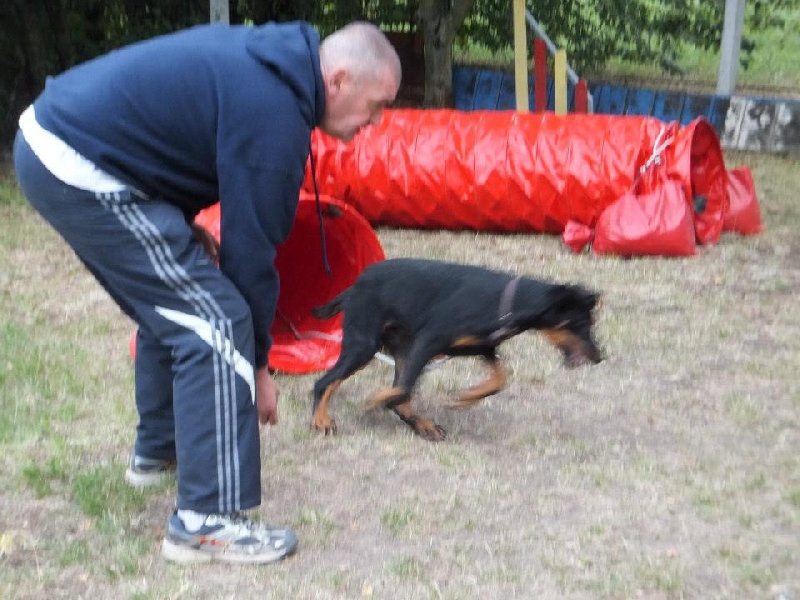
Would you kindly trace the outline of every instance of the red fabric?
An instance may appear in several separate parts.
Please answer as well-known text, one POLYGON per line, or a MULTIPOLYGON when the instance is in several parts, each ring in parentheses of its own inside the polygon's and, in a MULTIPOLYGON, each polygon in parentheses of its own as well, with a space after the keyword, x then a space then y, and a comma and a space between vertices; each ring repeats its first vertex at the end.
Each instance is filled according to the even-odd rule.
MULTIPOLYGON (((723 217, 728 208, 727 175, 718 136, 708 121, 701 117, 696 119, 683 128, 676 129, 673 143, 665 150, 663 163, 666 176, 671 180, 680 182, 691 207, 694 197, 701 196, 706 198, 705 209, 700 213, 693 213, 693 220, 697 241, 701 244, 711 244, 718 241, 722 231, 723 217)), ((662 175, 654 168, 653 173, 656 186, 663 181, 662 175)))
POLYGON ((574 220, 570 220, 566 225, 562 236, 562 240, 573 252, 578 253, 582 251, 587 245, 591 243, 594 237, 594 230, 587 225, 578 222, 574 220))
POLYGON ((313 307, 323 304, 354 283, 365 267, 386 257, 381 245, 370 224, 351 207, 330 197, 321 197, 324 217, 327 256, 331 271, 331 277, 325 271, 322 257, 321 240, 315 202, 312 195, 301 195, 297 216, 290 237, 278 250, 275 263, 281 278, 281 287, 276 318, 271 330, 273 344, 269 357, 270 366, 280 371, 298 374, 328 369, 333 366, 340 352, 342 332, 342 314, 323 321, 315 319, 310 312, 313 307))
POLYGON ((749 167, 744 166, 728 171, 728 193, 730 201, 728 211, 724 214, 723 230, 736 232, 745 235, 752 235, 760 233, 763 229, 762 217, 751 172, 749 167))
POLYGON ((666 180, 658 188, 639 194, 629 192, 604 211, 597 223, 592 248, 596 254, 613 254, 627 257, 647 255, 660 256, 686 256, 696 253, 695 231, 692 220, 692 213, 681 182, 666 180))
MULTIPOLYGON (((271 330, 273 343, 269 356, 269 366, 279 371, 300 374, 329 369, 339 356, 342 334, 342 314, 322 322, 311 316, 311 308, 324 303, 352 284, 366 266, 385 258, 382 247, 370 224, 351 207, 330 197, 320 196, 324 218, 327 255, 331 271, 330 277, 325 271, 322 256, 320 232, 314 195, 301 193, 296 219, 288 239, 278 250, 275 262, 281 284, 276 317, 271 330)), ((197 215, 196 221, 220 240, 220 204, 215 204, 197 215)), ((130 343, 131 354, 135 359, 135 334, 130 343)))
MULTIPOLYGON (((706 211, 693 217, 700 243, 713 243, 719 238, 727 196, 724 162, 716 133, 703 118, 683 128, 648 117, 582 114, 518 113, 512 111, 386 110, 381 125, 363 130, 350 144, 343 144, 316 130, 312 139, 320 190, 353 205, 371 224, 428 229, 466 229, 509 232, 539 232, 562 233, 570 219, 592 226, 606 208, 629 191, 640 168, 651 158, 658 137, 672 132, 672 142, 661 152, 661 168, 683 187, 689 200, 697 193, 706 196, 706 211)), ((303 187, 313 190, 309 168, 303 187)))

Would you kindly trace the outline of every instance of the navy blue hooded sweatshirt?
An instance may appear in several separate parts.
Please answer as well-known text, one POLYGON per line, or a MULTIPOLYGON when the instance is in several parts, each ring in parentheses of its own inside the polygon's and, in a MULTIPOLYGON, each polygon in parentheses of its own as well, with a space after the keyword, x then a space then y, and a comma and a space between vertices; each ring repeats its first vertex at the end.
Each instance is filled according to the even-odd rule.
POLYGON ((274 262, 276 248, 288 235, 294 220, 313 128, 321 122, 325 103, 319 55, 319 35, 307 23, 297 23, 244 26, 205 25, 130 45, 76 67, 48 81, 45 91, 34 104, 37 122, 108 173, 150 197, 160 197, 181 207, 189 221, 202 209, 220 200, 221 206, 220 267, 242 293, 252 310, 256 340, 256 366, 265 366, 271 342, 269 331, 275 314, 279 284, 274 262))

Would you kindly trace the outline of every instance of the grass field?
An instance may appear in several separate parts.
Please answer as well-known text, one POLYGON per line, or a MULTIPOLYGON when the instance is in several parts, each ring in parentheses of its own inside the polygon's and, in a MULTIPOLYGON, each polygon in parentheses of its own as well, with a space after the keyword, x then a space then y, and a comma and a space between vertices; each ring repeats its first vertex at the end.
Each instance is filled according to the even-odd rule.
POLYGON ((532 333, 519 336, 502 346, 510 371, 509 388, 469 411, 448 411, 443 405, 453 392, 484 375, 479 362, 452 360, 424 376, 415 402, 449 431, 447 442, 423 442, 387 413, 363 413, 363 397, 391 380, 389 368, 377 362, 344 383, 333 408, 341 433, 326 439, 309 431, 309 395, 315 376, 277 376, 282 389, 281 424, 263 432, 264 500, 259 515, 297 528, 302 544, 295 558, 267 568, 166 565, 159 556, 159 542, 174 501, 174 484, 145 492, 132 492, 121 479, 136 425, 128 342, 133 325, 120 313, 61 242, 25 204, 8 173, 0 179, 0 577, 0 598, 306 598, 767 599, 800 600, 800 311, 797 306, 800 289, 800 160, 728 153, 728 167, 748 163, 753 169, 765 223, 764 234, 747 238, 729 234, 691 259, 618 259, 571 254, 554 236, 378 230, 387 256, 433 256, 587 284, 605 294, 597 331, 608 360, 596 366, 567 372, 554 351, 532 333))

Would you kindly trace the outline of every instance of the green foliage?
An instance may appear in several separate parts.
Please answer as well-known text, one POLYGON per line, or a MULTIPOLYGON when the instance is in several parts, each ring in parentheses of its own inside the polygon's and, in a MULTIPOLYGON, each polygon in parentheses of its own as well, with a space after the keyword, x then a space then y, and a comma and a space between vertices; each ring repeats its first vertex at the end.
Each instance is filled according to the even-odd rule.
POLYGON ((387 31, 405 31, 414 26, 419 2, 412 0, 391 1, 387 0, 341 0, 318 2, 311 0, 239 0, 234 2, 238 15, 258 23, 270 20, 284 21, 298 19, 306 20, 314 23, 324 36, 347 23, 357 20, 368 20, 379 24, 387 31))
POLYGON ((142 2, 131 0, 112 0, 101 4, 104 8, 99 16, 101 21, 99 25, 105 33, 102 44, 93 55, 136 41, 206 22, 209 18, 209 0, 171 0, 155 2, 142 2))
MULTIPOLYGON (((528 9, 556 45, 567 50, 571 64, 582 72, 601 69, 612 59, 655 65, 669 71, 681 70, 677 60, 684 44, 704 49, 719 47, 724 15, 724 2, 717 0, 604 0, 596 3, 583 0, 566 0, 562 2, 551 2, 547 0, 530 0, 527 4, 528 9)), ((512 3, 501 0, 476 0, 475 7, 459 32, 458 41, 462 46, 467 43, 478 43, 493 51, 511 47, 512 3)), ((789 10, 800 7, 798 0, 752 0, 747 3, 745 32, 785 26, 789 10)), ((748 67, 755 45, 751 38, 745 37, 742 46, 742 65, 748 67)))

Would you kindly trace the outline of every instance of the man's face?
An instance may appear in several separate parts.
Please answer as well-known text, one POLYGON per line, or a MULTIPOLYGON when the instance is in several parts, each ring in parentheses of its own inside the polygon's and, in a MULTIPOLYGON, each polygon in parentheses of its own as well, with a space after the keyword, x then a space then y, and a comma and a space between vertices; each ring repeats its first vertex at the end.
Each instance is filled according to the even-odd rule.
POLYGON ((343 69, 330 74, 326 82, 326 103, 325 112, 320 128, 326 133, 344 141, 350 141, 363 126, 380 124, 383 110, 393 102, 398 92, 399 84, 387 68, 380 77, 370 77, 362 75, 359 79, 348 71, 343 69))

